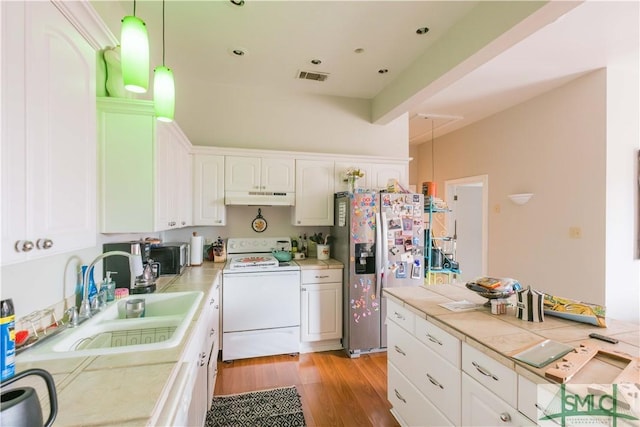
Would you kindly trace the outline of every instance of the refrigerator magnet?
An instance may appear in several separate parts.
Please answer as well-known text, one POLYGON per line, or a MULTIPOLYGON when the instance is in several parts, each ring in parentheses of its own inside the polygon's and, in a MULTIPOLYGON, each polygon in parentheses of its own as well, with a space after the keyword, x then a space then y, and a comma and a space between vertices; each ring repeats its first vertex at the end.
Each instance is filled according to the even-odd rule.
POLYGON ((398 278, 406 278, 407 276, 407 263, 405 262, 400 262, 399 264, 398 262, 398 267, 395 272, 395 277, 398 278))
POLYGON ((419 264, 414 263, 412 266, 412 270, 411 277, 413 279, 420 279, 421 277, 421 269, 419 264))

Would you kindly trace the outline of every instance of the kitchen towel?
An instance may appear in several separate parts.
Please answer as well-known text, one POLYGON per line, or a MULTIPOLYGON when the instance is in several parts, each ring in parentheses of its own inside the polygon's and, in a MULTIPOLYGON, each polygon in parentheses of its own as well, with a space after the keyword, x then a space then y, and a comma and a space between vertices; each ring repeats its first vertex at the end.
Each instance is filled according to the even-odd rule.
POLYGON ((190 248, 191 254, 190 252, 191 264, 193 266, 198 266, 202 265, 203 261, 203 236, 197 236, 194 232, 194 234, 191 238, 190 244, 190 248))

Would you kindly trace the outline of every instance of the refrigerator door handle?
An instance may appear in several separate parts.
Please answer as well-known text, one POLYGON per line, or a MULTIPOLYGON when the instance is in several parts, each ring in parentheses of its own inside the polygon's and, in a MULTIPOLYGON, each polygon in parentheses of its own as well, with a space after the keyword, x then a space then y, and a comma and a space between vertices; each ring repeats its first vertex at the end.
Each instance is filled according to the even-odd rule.
POLYGON ((385 286, 386 278, 384 274, 384 267, 386 259, 386 255, 388 250, 387 243, 387 239, 383 236, 386 236, 386 212, 376 212, 376 219, 377 223, 376 230, 376 239, 378 243, 379 250, 376 251, 376 268, 377 278, 376 282, 380 284, 379 289, 376 289, 376 296, 381 297, 381 288, 385 286))

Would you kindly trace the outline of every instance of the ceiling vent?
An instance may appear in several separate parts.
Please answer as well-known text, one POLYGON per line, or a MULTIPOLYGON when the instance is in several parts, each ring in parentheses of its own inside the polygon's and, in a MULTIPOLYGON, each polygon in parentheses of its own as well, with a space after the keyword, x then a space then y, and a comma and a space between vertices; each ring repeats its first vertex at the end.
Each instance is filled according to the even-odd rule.
POLYGON ((299 71, 298 78, 300 79, 313 80, 321 82, 325 81, 328 77, 329 75, 328 73, 324 73, 307 71, 299 71))

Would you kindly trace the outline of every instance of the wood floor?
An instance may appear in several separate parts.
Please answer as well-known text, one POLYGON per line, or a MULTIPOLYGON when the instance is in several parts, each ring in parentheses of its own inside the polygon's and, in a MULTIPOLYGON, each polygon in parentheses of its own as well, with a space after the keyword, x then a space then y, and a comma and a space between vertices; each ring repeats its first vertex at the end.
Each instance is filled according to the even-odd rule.
POLYGON ((295 385, 301 397, 306 422, 309 427, 350 426, 369 426, 382 427, 399 425, 389 411, 390 405, 386 398, 387 366, 386 352, 364 355, 351 360, 342 351, 323 352, 303 354, 294 356, 286 355, 237 360, 230 363, 218 362, 218 371, 214 394, 219 395, 232 394, 295 385))

